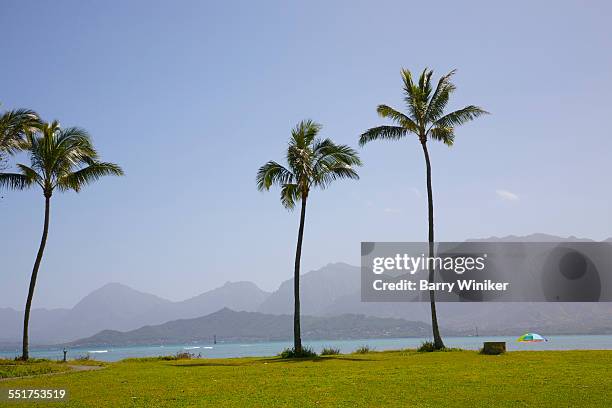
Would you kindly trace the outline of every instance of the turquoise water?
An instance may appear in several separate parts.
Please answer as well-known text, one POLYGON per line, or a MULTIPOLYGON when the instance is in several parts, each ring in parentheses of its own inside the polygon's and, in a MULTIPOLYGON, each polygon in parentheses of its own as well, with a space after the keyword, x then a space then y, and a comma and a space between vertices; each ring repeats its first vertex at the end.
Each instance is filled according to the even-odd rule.
MULTIPOLYGON (((189 352, 207 358, 216 358, 262 356, 274 356, 285 348, 293 346, 291 341, 282 342, 222 343, 215 344, 203 343, 122 347, 82 348, 68 349, 68 358, 74 358, 88 354, 92 359, 104 361, 114 361, 134 357, 146 357, 172 355, 178 352, 189 352)), ((569 335, 547 336, 541 333, 548 338, 549 342, 535 343, 515 343, 517 336, 446 337, 444 340, 447 347, 455 347, 476 350, 481 347, 484 341, 505 341, 509 351, 522 350, 562 350, 585 349, 612 349, 612 335, 569 335)), ((349 353, 362 346, 366 345, 377 351, 418 347, 427 338, 401 338, 397 339, 328 340, 304 341, 304 345, 312 347, 315 351, 320 352, 323 347, 339 348, 342 353, 349 353)), ((29 352, 32 358, 62 359, 62 348, 49 348, 41 349, 34 348, 29 352)), ((17 349, 13 351, 0 351, 0 357, 12 358, 21 353, 17 349)))

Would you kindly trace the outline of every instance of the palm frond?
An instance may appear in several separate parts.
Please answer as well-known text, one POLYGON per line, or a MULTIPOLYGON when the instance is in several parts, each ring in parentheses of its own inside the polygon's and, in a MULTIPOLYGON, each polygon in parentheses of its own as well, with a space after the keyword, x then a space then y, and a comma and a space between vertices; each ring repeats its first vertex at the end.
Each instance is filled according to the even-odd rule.
POLYGON ((292 135, 293 141, 295 145, 302 148, 307 146, 311 144, 314 140, 322 127, 321 125, 317 123, 312 120, 308 119, 300 122, 292 131, 292 135))
POLYGON ((412 75, 410 71, 406 69, 402 69, 401 72, 403 84, 404 94, 404 100, 410 114, 411 119, 415 122, 419 122, 419 111, 418 107, 420 95, 419 94, 419 89, 417 85, 415 85, 412 79, 412 75))
POLYGON ((297 202, 302 199, 302 194, 301 190, 297 184, 291 183, 287 183, 289 184, 284 184, 281 188, 281 202, 284 207, 290 210, 292 210, 297 202))
POLYGON ((432 91, 431 84, 431 78, 433 74, 433 70, 429 70, 426 67, 422 72, 419 79, 419 87, 421 91, 423 99, 423 102, 427 102, 429 99, 432 91))
POLYGON ((350 166, 337 162, 318 173, 312 182, 314 186, 316 186, 322 189, 326 188, 334 181, 342 179, 359 179, 357 172, 350 166))
POLYGON ((314 144, 313 151, 315 158, 315 163, 314 167, 316 173, 317 164, 331 160, 335 162, 339 162, 351 166, 360 166, 361 162, 359 155, 354 149, 346 145, 340 145, 336 144, 330 139, 325 139, 314 144))
POLYGON ((33 184, 33 180, 29 177, 25 175, 16 173, 0 173, 0 187, 12 190, 21 190, 25 189, 29 187, 33 184))
POLYGON ((120 166, 113 163, 103 162, 96 162, 79 170, 61 175, 57 178, 56 185, 61 191, 65 191, 71 189, 78 192, 86 185, 90 184, 102 177, 111 175, 120 176, 124 174, 120 166))
POLYGON ((16 164, 16 166, 20 169, 22 174, 27 177, 31 180, 31 183, 36 183, 39 185, 44 188, 44 182, 41 176, 33 169, 32 168, 22 164, 16 164))
POLYGON ((420 125, 424 123, 425 114, 431 92, 431 86, 430 82, 433 71, 429 70, 425 68, 420 75, 417 83, 415 84, 412 80, 412 75, 410 71, 406 69, 402 69, 402 77, 404 84, 404 99, 412 120, 417 124, 420 125))
POLYGON ((450 82, 450 78, 455 74, 456 70, 452 70, 446 75, 441 77, 435 90, 428 104, 426 115, 427 122, 432 122, 442 116, 444 109, 449 101, 450 95, 455 89, 455 85, 450 82))
POLYGON ((404 137, 408 132, 406 128, 398 126, 379 126, 370 129, 365 132, 360 136, 359 143, 360 146, 364 146, 365 144, 375 140, 398 140, 404 137))
POLYGON ((478 117, 490 113, 478 107, 473 105, 469 105, 461 109, 454 111, 443 116, 438 119, 434 122, 434 127, 442 127, 442 128, 458 126, 473 120, 478 117))
POLYGON ((428 135, 431 139, 444 142, 449 147, 453 145, 454 141, 454 129, 451 127, 435 127, 429 130, 428 135))
POLYGON ((314 151, 316 156, 315 165, 313 166, 312 173, 311 183, 316 186, 324 188, 335 180, 343 178, 358 178, 357 174, 352 166, 361 166, 361 161, 357 152, 349 146, 335 144, 329 138, 315 145, 314 151))
POLYGON ((386 105, 379 105, 377 109, 377 113, 384 118, 389 118, 399 125, 413 132, 417 132, 417 126, 414 121, 404 114, 386 105))
POLYGON ((269 190, 272 185, 277 185, 281 186, 289 183, 293 183, 295 180, 293 173, 280 164, 274 161, 270 161, 259 168, 256 178, 257 186, 258 190, 262 191, 265 190, 269 190))
POLYGON ((17 109, 5 112, 0 117, 0 150, 12 154, 24 148, 22 144, 26 135, 32 133, 40 124, 40 120, 38 114, 32 110, 28 109, 17 109))

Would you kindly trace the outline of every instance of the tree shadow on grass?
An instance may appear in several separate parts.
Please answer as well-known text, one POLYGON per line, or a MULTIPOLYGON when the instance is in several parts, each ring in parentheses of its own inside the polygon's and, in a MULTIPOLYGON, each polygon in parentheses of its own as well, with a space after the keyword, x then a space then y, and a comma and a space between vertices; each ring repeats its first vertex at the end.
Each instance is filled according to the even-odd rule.
POLYGON ((253 360, 237 363, 227 363, 211 361, 206 361, 183 364, 168 364, 169 366, 182 368, 199 367, 242 367, 256 364, 257 363, 262 364, 291 363, 300 363, 309 362, 322 363, 337 360, 361 362, 376 361, 371 359, 361 357, 361 358, 346 356, 337 356, 335 357, 322 357, 300 358, 285 359, 277 358, 270 358, 253 360))
POLYGON ((293 363, 310 362, 314 362, 318 363, 332 361, 336 360, 355 361, 375 361, 367 358, 358 358, 346 356, 340 356, 338 357, 320 357, 302 358, 280 359, 282 358, 272 359, 267 359, 255 360, 259 362, 272 363, 293 363))
POLYGON ((202 367, 219 367, 223 366, 230 367, 241 367, 245 364, 234 364, 215 362, 197 362, 199 363, 187 364, 169 364, 169 366, 181 368, 202 367))

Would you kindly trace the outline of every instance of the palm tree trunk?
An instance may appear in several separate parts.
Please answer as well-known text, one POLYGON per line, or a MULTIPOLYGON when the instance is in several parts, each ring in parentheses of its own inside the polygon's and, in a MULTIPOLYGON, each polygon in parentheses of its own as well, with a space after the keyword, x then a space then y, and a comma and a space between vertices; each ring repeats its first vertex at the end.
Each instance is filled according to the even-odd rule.
MULTIPOLYGON (((428 205, 428 231, 429 257, 434 258, 434 216, 433 197, 432 186, 431 165, 428 150, 426 144, 426 139, 421 142, 424 153, 426 164, 427 183, 428 205)), ((430 301, 434 346, 436 349, 440 349, 444 348, 444 344, 440 335, 437 318, 435 299, 435 291, 430 289, 429 293, 430 297, 430 301)), ((434 268, 429 268, 429 282, 432 283, 435 281, 434 268)))
POLYGON ((28 334, 29 320, 32 301, 34 293, 37 276, 47 240, 49 226, 50 206, 50 202, 51 194, 45 193, 45 212, 43 232, 38 252, 36 258, 31 277, 30 282, 27 300, 25 308, 24 318, 22 360, 28 360, 29 356, 28 341, 28 334))
POLYGON ((294 352, 297 354, 301 354, 302 350, 300 320, 300 268, 302 245, 306 211, 307 194, 303 194, 302 200, 299 230, 296 250, 294 276, 294 352))

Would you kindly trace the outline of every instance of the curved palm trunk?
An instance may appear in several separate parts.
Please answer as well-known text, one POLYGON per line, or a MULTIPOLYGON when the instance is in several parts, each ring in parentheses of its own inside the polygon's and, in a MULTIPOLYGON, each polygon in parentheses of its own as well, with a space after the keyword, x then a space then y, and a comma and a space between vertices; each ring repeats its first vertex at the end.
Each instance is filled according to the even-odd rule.
POLYGON ((30 282, 27 300, 25 308, 24 318, 22 360, 28 360, 29 356, 28 341, 28 329, 31 306, 35 288, 36 281, 47 239, 49 226, 50 202, 51 195, 46 193, 45 194, 45 212, 43 232, 38 252, 36 258, 31 277, 30 282))
POLYGON ((300 268, 302 245, 306 211, 307 194, 302 197, 301 213, 295 259, 294 280, 294 350, 296 354, 300 354, 302 350, 300 322, 300 268))
MULTIPOLYGON (((434 257, 434 218, 433 195, 432 188, 431 165, 428 151, 425 140, 421 142, 425 157, 426 165, 428 204, 428 227, 429 231, 428 235, 429 251, 429 257, 434 257)), ((440 335, 437 318, 435 299, 435 292, 430 289, 430 301, 434 346, 434 348, 439 349, 444 348, 444 344, 440 335)), ((434 267, 429 270, 429 282, 433 283, 435 279, 434 272, 434 267)))

